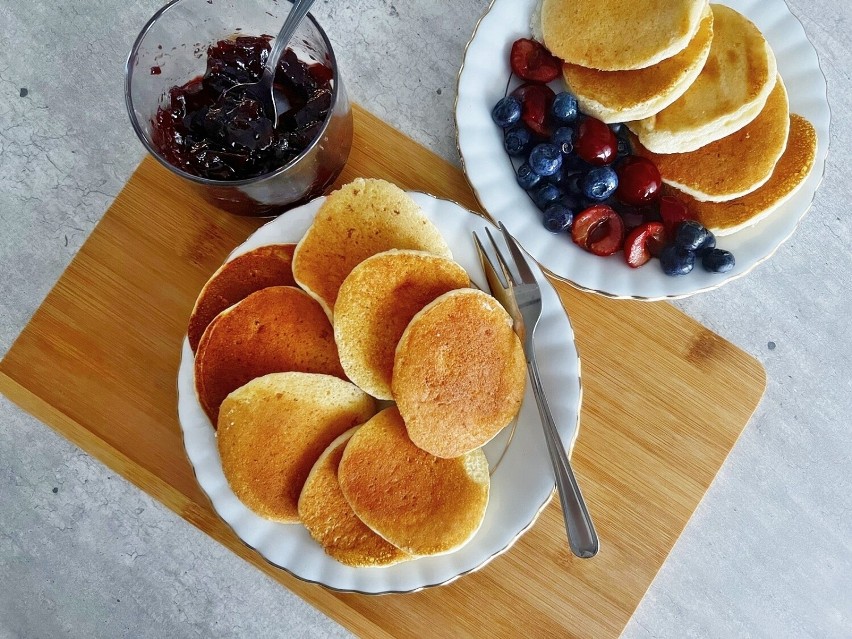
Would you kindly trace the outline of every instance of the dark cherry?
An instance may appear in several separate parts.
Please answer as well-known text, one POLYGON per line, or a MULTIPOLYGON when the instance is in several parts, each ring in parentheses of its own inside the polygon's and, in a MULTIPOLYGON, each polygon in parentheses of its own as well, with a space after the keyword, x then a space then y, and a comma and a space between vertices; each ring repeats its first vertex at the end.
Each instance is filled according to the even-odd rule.
POLYGON ((153 120, 153 143, 169 163, 192 174, 215 180, 241 180, 272 172, 299 155, 317 136, 331 106, 333 71, 326 65, 304 63, 290 48, 283 55, 276 72, 275 81, 276 94, 286 101, 276 124, 266 116, 258 102, 239 92, 227 92, 233 85, 258 81, 270 49, 270 36, 243 36, 230 40, 223 40, 208 48, 206 74, 169 90, 167 104, 160 107, 153 120))
POLYGON ((611 255, 618 251, 622 246, 624 235, 624 224, 618 213, 608 205, 602 204, 587 208, 575 217, 572 229, 572 239, 580 247, 598 256, 606 256, 611 255))
POLYGON ((534 133, 542 138, 548 138, 550 134, 550 127, 548 121, 548 117, 555 95, 552 89, 545 85, 527 82, 516 88, 511 95, 519 99, 522 105, 522 112, 521 119, 534 133))
POLYGON ((668 237, 674 238, 678 227, 682 221, 693 219, 686 205, 680 200, 672 196, 661 196, 659 206, 659 214, 668 237))
POLYGON ((616 170, 618 178, 618 187, 615 194, 618 199, 627 204, 638 207, 649 204, 659 197, 662 184, 661 176, 657 167, 651 160, 643 157, 630 155, 625 158, 617 165, 616 170))
POLYGON ((647 222, 636 227, 628 234, 624 244, 624 252, 627 265, 633 268, 637 268, 648 262, 651 258, 659 255, 666 242, 666 234, 664 224, 657 222, 647 222))
POLYGON ((632 207, 624 207, 618 209, 624 223, 626 231, 629 232, 646 222, 645 217, 641 211, 632 207))
POLYGON ((578 129, 577 138, 574 144, 575 153, 583 160, 595 166, 601 166, 611 163, 617 156, 617 139, 608 125, 592 117, 586 117, 581 123, 578 129))
POLYGON ((510 63, 513 73, 523 80, 544 83, 551 82, 561 75, 561 61, 550 53, 544 46, 534 40, 528 39, 519 39, 513 43, 510 55, 510 63))

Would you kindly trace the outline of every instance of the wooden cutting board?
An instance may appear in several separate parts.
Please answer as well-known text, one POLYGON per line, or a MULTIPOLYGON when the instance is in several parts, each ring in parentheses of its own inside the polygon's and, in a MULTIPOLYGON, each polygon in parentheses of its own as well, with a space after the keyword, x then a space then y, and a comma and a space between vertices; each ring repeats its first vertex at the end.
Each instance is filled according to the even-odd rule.
MULTIPOLYGON (((374 637, 420 637, 428 627, 430 637, 505 636, 605 638, 619 635, 756 407, 766 384, 760 363, 667 304, 614 301, 556 284, 573 322, 582 362, 583 400, 580 435, 572 458, 601 539, 601 553, 592 560, 578 560, 568 552, 558 500, 553 500, 533 528, 508 551, 482 569, 449 585, 413 594, 376 597, 337 593, 303 582, 270 565, 242 543, 216 515, 197 484, 185 455, 176 414, 176 377, 186 322, 199 289, 230 251, 260 224, 211 209, 152 159, 146 157, 0 365, 0 388, 9 398, 223 544, 357 634, 374 637)), ((461 172, 371 115, 356 108, 354 149, 340 183, 358 176, 380 177, 479 209, 461 172)))

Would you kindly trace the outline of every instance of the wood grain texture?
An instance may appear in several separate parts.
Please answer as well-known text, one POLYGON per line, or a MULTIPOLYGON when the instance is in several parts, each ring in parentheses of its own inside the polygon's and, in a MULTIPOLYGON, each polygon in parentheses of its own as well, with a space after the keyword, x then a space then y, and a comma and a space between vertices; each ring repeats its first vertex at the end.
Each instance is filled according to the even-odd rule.
MULTIPOLYGON (((573 322, 582 361, 584 395, 580 437, 573 453, 574 464, 601 538, 601 553, 591 561, 576 560, 568 550, 557 499, 549 505, 533 528, 510 550, 481 570, 452 584, 414 594, 376 597, 337 593, 302 582, 269 565, 232 533, 210 508, 185 457, 176 414, 176 379, 181 341, 196 294, 229 252, 260 224, 209 208, 151 158, 145 159, 0 365, 0 389, 11 399, 220 542, 353 631, 370 637, 415 637, 426 627, 434 637, 507 636, 522 630, 530 636, 601 637, 618 636, 754 410, 765 386, 764 370, 755 360, 665 303, 614 301, 556 285, 573 322)), ((364 111, 356 108, 354 150, 340 183, 358 176, 386 178, 406 188, 426 191, 479 210, 461 172, 364 111)))

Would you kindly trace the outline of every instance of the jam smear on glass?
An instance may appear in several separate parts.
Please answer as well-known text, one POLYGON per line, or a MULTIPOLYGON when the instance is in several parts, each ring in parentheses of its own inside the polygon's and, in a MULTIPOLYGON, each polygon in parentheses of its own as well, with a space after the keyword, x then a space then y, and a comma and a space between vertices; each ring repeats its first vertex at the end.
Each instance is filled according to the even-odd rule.
POLYGON ((274 93, 279 106, 279 118, 276 126, 264 113, 260 103, 239 91, 226 92, 236 84, 258 82, 270 50, 271 36, 241 36, 231 40, 223 40, 208 48, 206 74, 170 90, 164 105, 160 106, 154 118, 152 140, 157 149, 169 163, 191 174, 213 180, 239 180, 252 178, 273 172, 297 157, 319 134, 332 103, 332 69, 320 63, 306 64, 289 47, 282 56, 276 71, 274 93))

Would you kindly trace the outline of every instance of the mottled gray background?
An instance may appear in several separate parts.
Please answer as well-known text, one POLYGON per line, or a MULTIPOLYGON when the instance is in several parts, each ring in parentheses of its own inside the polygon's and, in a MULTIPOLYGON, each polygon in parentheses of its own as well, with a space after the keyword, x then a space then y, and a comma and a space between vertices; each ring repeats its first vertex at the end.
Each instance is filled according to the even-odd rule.
MULTIPOLYGON (((715 291, 676 305, 762 360, 770 377, 765 399, 625 631, 625 637, 852 637, 852 500, 849 481, 852 444, 849 317, 852 313, 848 285, 852 271, 850 213, 850 68, 852 6, 845 0, 790 0, 817 48, 827 77, 834 120, 828 170, 812 212, 774 258, 749 276, 715 291)), ((0 398, 0 637, 344 637, 349 633, 6 401, 0 398)), ((4 354, 144 155, 124 115, 121 63, 140 27, 159 5, 159 1, 69 0, 62 2, 0 0, 0 354, 4 354)), ((353 98, 444 157, 456 161, 452 115, 455 79, 465 44, 486 1, 319 0, 314 12, 333 39, 353 98)))

